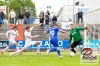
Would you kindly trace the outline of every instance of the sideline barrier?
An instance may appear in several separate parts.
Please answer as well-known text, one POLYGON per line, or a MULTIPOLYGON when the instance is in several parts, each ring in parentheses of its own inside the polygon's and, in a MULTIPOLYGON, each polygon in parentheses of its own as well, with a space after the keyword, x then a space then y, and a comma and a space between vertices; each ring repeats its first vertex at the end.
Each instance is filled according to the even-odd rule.
MULTIPOLYGON (((61 49, 67 49, 68 47, 67 46, 68 45, 68 40, 59 40, 58 44, 59 44, 59 46, 61 49)), ((98 45, 99 43, 98 43, 98 40, 90 40, 89 46, 90 46, 90 48, 94 48, 94 49, 97 49, 98 48, 98 45)), ((49 41, 46 40, 43 40, 41 41, 41 49, 46 49, 49 48, 49 41)), ((0 49, 4 49, 9 44, 9 41, 0 41, 0 49)), ((19 47, 21 49, 24 45, 25 44, 25 40, 22 40, 22 41, 17 41, 18 44, 19 44, 19 47)), ((36 49, 37 48, 37 45, 32 46, 28 47, 28 49, 36 49)), ((14 45, 11 47, 11 49, 14 49, 17 48, 14 45)), ((50 48, 53 48, 52 44, 50 44, 50 48)), ((83 41, 84 42, 84 41, 83 41)), ((84 44, 84 43, 83 43, 84 44)), ((84 45, 83 45, 84 46, 84 45)), ((78 47, 77 48, 78 48, 78 47)))

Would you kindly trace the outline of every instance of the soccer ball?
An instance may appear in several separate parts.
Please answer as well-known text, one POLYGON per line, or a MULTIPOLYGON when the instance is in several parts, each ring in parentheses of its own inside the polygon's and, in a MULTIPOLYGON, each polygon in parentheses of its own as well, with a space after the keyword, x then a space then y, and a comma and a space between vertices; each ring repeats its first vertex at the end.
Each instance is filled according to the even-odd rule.
POLYGON ((70 52, 70 56, 72 57, 76 55, 75 54, 74 52, 70 52))

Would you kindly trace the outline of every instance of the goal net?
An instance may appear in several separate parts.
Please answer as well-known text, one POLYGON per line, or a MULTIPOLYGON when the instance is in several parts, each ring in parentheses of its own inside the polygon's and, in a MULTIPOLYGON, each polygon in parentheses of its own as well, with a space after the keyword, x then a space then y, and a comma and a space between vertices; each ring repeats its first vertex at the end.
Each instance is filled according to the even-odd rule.
POLYGON ((90 29, 86 31, 84 31, 84 36, 85 42, 84 43, 84 47, 87 47, 87 45, 92 48, 93 48, 97 49, 99 44, 98 40, 99 38, 98 37, 100 34, 100 8, 96 9, 86 13, 84 13, 84 27, 88 26, 87 27, 90 29))

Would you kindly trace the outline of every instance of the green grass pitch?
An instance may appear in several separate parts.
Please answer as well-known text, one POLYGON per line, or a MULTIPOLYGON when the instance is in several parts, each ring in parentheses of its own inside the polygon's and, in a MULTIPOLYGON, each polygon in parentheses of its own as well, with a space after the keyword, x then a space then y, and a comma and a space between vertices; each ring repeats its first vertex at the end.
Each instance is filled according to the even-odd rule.
POLYGON ((80 62, 81 60, 80 59, 79 52, 77 52, 77 53, 74 57, 70 57, 69 54, 71 52, 67 51, 65 52, 61 52, 62 56, 63 54, 63 59, 60 59, 57 54, 56 52, 51 53, 47 56, 46 57, 46 52, 44 52, 40 55, 37 55, 36 52, 24 52, 23 55, 20 55, 16 54, 11 57, 13 58, 9 58, 9 56, 10 52, 6 52, 5 51, 4 56, 1 56, 0 54, 0 66, 100 66, 100 54, 98 57, 98 63, 96 64, 81 64, 80 62))

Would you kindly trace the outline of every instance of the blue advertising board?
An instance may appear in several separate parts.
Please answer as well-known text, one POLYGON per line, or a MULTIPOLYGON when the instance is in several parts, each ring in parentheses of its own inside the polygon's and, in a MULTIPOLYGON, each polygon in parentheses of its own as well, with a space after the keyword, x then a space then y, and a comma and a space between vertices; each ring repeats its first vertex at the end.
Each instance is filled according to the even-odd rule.
POLYGON ((51 6, 47 6, 47 9, 51 9, 51 6))
MULTIPOLYGON (((41 43, 41 49, 45 49, 49 48, 49 44, 51 49, 52 48, 53 48, 52 44, 49 43, 49 41, 44 40, 40 41, 41 43)), ((59 40, 58 42, 59 46, 61 49, 65 49, 69 47, 67 47, 68 45, 68 40, 59 40)), ((90 48, 98 48, 98 44, 99 44, 98 40, 90 40, 89 45, 90 48)), ((6 47, 8 44, 9 46, 9 41, 0 41, 0 49, 2 49, 6 47)), ((25 40, 21 41, 17 41, 18 44, 20 49, 23 47, 24 47, 25 44, 25 40)), ((36 49, 37 47, 37 45, 32 46, 28 47, 28 49, 36 49)), ((16 48, 13 44, 11 48, 11 49, 15 49, 16 48)), ((84 40, 83 43, 84 44, 84 40)), ((84 45, 82 46, 84 47, 84 45)), ((78 47, 77 46, 77 48, 78 48, 78 47)))

